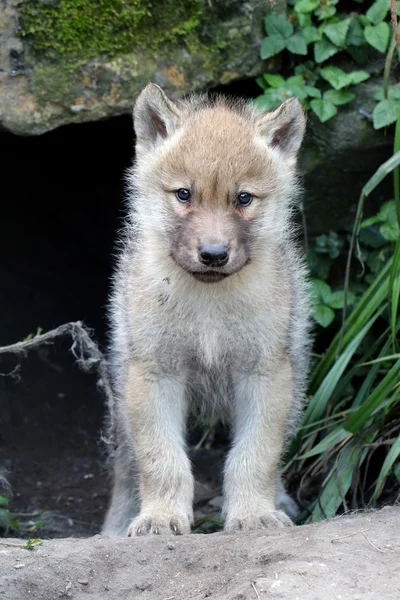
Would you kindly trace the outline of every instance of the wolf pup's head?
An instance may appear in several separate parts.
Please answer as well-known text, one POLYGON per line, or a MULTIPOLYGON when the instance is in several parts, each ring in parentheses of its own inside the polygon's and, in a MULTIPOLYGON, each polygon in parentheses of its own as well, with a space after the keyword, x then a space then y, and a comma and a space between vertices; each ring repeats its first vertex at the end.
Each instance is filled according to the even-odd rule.
POLYGON ((150 84, 142 92, 136 102, 134 113, 136 137, 136 165, 132 173, 135 190, 135 216, 141 229, 153 236, 153 244, 164 252, 189 274, 202 282, 217 282, 239 271, 252 261, 262 258, 264 248, 286 232, 290 202, 296 190, 295 163, 305 130, 305 116, 297 98, 289 99, 273 112, 263 112, 245 103, 233 103, 220 98, 212 101, 196 96, 186 101, 172 102, 157 85, 150 84))

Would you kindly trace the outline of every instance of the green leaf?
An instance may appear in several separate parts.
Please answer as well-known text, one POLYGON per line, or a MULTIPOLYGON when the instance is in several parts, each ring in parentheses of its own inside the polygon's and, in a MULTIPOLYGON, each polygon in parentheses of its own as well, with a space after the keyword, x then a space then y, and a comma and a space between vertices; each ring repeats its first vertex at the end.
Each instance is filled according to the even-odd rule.
POLYGON ((397 240, 393 259, 393 263, 390 276, 389 294, 390 300, 391 325, 392 335, 392 344, 394 350, 396 343, 397 325, 398 321, 397 319, 400 296, 400 234, 397 240))
POLYGON ((399 435, 392 445, 384 461, 380 472, 377 480, 372 500, 373 503, 378 499, 382 492, 387 478, 391 470, 393 465, 400 455, 400 437, 399 435))
POLYGON ((331 294, 331 289, 329 285, 325 282, 321 280, 313 279, 312 284, 311 290, 312 296, 315 302, 318 303, 322 300, 324 303, 325 298, 331 294))
POLYGON ((351 440, 340 453, 337 462, 330 472, 328 480, 323 484, 322 491, 319 497, 318 502, 311 516, 310 521, 314 522, 333 517, 341 504, 350 488, 354 471, 361 464, 366 453, 362 446, 357 444, 356 440, 351 440))
POLYGON ((375 129, 379 129, 387 126, 397 121, 400 105, 398 101, 387 99, 379 102, 375 107, 373 111, 373 124, 375 129))
POLYGON ((397 241, 399 237, 399 224, 397 218, 397 212, 396 207, 394 201, 390 201, 385 203, 380 212, 379 215, 381 214, 383 208, 386 206, 388 210, 388 215, 386 219, 380 219, 385 221, 383 225, 380 226, 380 231, 384 238, 388 241, 397 241))
MULTIPOLYGON (((391 99, 400 100, 400 83, 397 84, 388 86, 388 98, 391 99)), ((384 98, 384 91, 382 87, 375 91, 373 95, 374 99, 378 100, 383 100, 384 98)))
MULTIPOLYGON (((334 309, 342 309, 344 305, 344 290, 339 290, 332 292, 329 296, 325 298, 325 303, 334 309)), ((347 303, 349 307, 354 304, 356 300, 356 297, 354 293, 348 290, 347 299, 347 303)))
MULTIPOLYGON (((337 364, 336 356, 339 343, 341 344, 342 348, 339 360, 343 353, 347 353, 348 348, 353 345, 353 340, 357 338, 361 327, 366 324, 365 334, 379 316, 387 297, 389 285, 389 275, 392 262, 389 260, 377 274, 374 280, 365 292, 355 307, 347 318, 344 335, 339 331, 325 353, 324 357, 315 367, 310 384, 310 394, 316 394, 321 386, 324 386, 324 380, 329 378, 329 373, 335 369, 337 364)), ((323 388, 323 393, 328 393, 329 398, 333 390, 323 388)), ((367 182, 372 186, 371 180, 376 181, 377 173, 367 182)), ((318 401, 322 401, 321 396, 318 401)))
POLYGON ((333 24, 326 25, 324 28, 324 33, 331 42, 337 46, 344 47, 345 45, 347 34, 349 30, 352 19, 348 18, 333 24))
POLYGON ((399 236, 399 226, 397 220, 383 224, 380 228, 380 230, 384 238, 388 241, 397 241, 397 240, 399 236))
POLYGON ((358 47, 363 45, 365 40, 364 35, 364 30, 362 26, 357 18, 353 18, 350 25, 346 41, 346 45, 350 46, 354 46, 358 47))
POLYGON ((390 0, 376 0, 366 13, 366 16, 371 23, 377 24, 384 20, 389 10, 390 6, 390 0))
POLYGON ((345 87, 349 85, 359 83, 369 78, 369 74, 364 71, 354 71, 349 73, 345 73, 342 69, 334 66, 329 66, 321 69, 320 73, 323 78, 330 83, 335 90, 340 90, 345 87))
POLYGON ((304 88, 307 93, 308 96, 314 98, 321 98, 321 92, 319 89, 312 86, 308 86, 308 85, 304 88))
POLYGON ((8 501, 6 497, 5 496, 0 494, 0 506, 6 506, 8 505, 8 501))
POLYGON ((398 462, 395 466, 393 470, 395 476, 399 484, 400 484, 400 462, 398 462))
POLYGON ((367 62, 369 54, 369 46, 364 39, 364 43, 360 46, 348 45, 347 44, 346 49, 349 54, 356 64, 360 65, 365 65, 367 62))
POLYGON ((277 74, 271 74, 267 73, 263 75, 263 77, 271 87, 275 88, 279 88, 284 86, 285 82, 284 78, 281 75, 277 74))
POLYGON ((315 42, 320 40, 321 38, 321 34, 316 27, 313 26, 310 26, 302 28, 302 34, 307 44, 315 42))
POLYGON ((332 89, 325 92, 323 96, 323 99, 328 101, 335 105, 342 105, 346 104, 350 102, 355 98, 355 94, 351 91, 342 89, 343 90, 334 90, 332 89))
POLYGON ((364 31, 365 38, 368 43, 376 49, 382 53, 386 51, 389 40, 390 34, 390 29, 389 24, 385 22, 382 22, 377 25, 371 25, 366 27, 364 31))
POLYGON ((264 39, 261 45, 260 56, 264 60, 273 56, 280 53, 286 46, 286 40, 280 36, 276 35, 271 35, 265 38, 264 39))
POLYGON ((339 51, 339 48, 332 44, 324 35, 321 40, 316 42, 314 46, 314 55, 316 63, 321 63, 325 61, 331 57, 339 51))
POLYGON ((333 310, 329 307, 323 304, 318 304, 314 306, 312 315, 315 321, 324 328, 330 325, 334 319, 335 314, 333 310))
POLYGON ((311 108, 316 115, 317 115, 321 122, 326 122, 337 114, 337 110, 335 105, 331 102, 324 99, 313 99, 310 103, 311 108))
POLYGON ((347 73, 348 81, 349 81, 348 85, 361 83, 362 82, 368 79, 369 79, 370 75, 365 71, 361 70, 359 71, 353 71, 349 73, 347 73))
POLYGON ((344 425, 344 428, 348 431, 355 433, 360 430, 363 425, 367 422, 371 415, 386 399, 389 394, 391 394, 394 388, 398 383, 400 375, 400 359, 392 367, 367 399, 361 404, 357 410, 344 425))
POLYGON ((254 101, 255 105, 260 109, 266 110, 270 110, 276 108, 282 101, 276 97, 276 95, 273 96, 267 93, 274 90, 270 89, 272 90, 267 90, 264 94, 258 97, 254 101))
POLYGON ((297 33, 288 38, 286 46, 287 50, 288 50, 294 54, 303 55, 307 55, 307 46, 306 42, 304 38, 301 34, 297 33))
POLYGON ((266 82, 263 77, 257 77, 256 80, 256 82, 260 88, 261 87, 264 90, 268 88, 268 86, 266 82))
POLYGON ((315 456, 329 450, 337 444, 342 442, 346 439, 350 439, 351 435, 345 430, 341 427, 337 427, 324 437, 322 441, 320 442, 309 451, 299 457, 301 459, 307 459, 313 456, 315 456))
POLYGON ((307 97, 307 93, 306 88, 303 77, 300 75, 296 75, 298 76, 293 76, 287 79, 284 86, 287 93, 287 97, 293 96, 297 96, 301 100, 305 100, 307 97))
POLYGON ((274 36, 276 35, 283 38, 287 38, 293 34, 293 26, 292 24, 285 15, 278 15, 272 14, 265 17, 264 21, 266 31, 269 36, 274 36))
POLYGON ((313 11, 319 6, 320 0, 300 0, 296 2, 294 7, 296 12, 301 13, 308 13, 313 11))

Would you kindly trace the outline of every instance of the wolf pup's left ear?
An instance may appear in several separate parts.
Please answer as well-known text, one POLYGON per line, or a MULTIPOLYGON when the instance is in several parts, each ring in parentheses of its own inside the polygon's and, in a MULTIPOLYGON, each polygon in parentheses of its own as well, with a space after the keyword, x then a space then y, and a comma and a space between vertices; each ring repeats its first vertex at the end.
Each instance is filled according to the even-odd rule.
POLYGON ((137 139, 137 144, 140 149, 147 150, 152 146, 157 145, 172 134, 178 126, 179 118, 179 111, 177 107, 166 95, 160 87, 151 83, 146 86, 137 99, 134 109, 134 127, 137 139))
POLYGON ((300 148, 304 136, 306 124, 306 118, 302 106, 297 98, 290 98, 283 103, 279 108, 272 112, 266 113, 260 116, 257 124, 262 135, 266 140, 268 145, 294 158, 300 148))

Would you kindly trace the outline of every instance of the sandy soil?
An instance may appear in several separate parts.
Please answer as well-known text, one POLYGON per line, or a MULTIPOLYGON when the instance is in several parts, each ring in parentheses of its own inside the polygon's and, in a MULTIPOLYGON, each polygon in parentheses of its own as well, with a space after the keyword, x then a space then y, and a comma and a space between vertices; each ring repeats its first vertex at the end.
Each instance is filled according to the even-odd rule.
POLYGON ((286 530, 235 535, 216 534, 126 539, 108 539, 100 536, 84 539, 56 539, 44 541, 42 546, 30 551, 11 544, 23 544, 21 539, 0 540, 0 597, 8 600, 73 598, 79 600, 89 597, 104 600, 140 598, 144 600, 199 600, 207 597, 216 600, 255 600, 277 598, 288 600, 398 600, 400 596, 400 507, 395 507, 367 513, 341 517, 323 523, 286 530))

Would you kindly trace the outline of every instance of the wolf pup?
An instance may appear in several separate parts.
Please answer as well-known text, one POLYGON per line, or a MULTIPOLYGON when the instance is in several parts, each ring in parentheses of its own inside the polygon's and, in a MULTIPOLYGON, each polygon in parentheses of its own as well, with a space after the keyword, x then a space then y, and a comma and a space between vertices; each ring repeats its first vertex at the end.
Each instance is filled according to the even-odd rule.
POLYGON ((232 427, 232 444, 224 470, 224 529, 229 532, 290 525, 297 506, 285 493, 278 472, 281 454, 302 406, 308 363, 308 302, 306 277, 290 224, 293 202, 297 195, 296 158, 305 131, 305 117, 298 99, 289 99, 273 112, 263 112, 248 104, 195 96, 186 101, 171 101, 158 86, 150 84, 140 93, 135 106, 136 162, 127 175, 130 186, 129 216, 111 300, 112 338, 110 361, 115 395, 114 420, 118 444, 114 459, 114 489, 102 534, 110 536, 189 533, 193 519, 193 480, 190 461, 185 450, 185 428, 188 412, 194 408, 228 418, 232 427))

